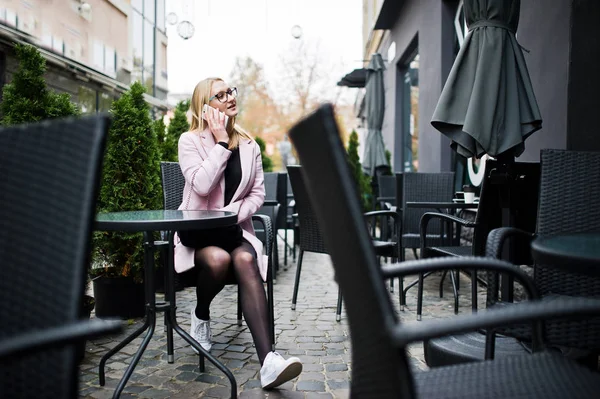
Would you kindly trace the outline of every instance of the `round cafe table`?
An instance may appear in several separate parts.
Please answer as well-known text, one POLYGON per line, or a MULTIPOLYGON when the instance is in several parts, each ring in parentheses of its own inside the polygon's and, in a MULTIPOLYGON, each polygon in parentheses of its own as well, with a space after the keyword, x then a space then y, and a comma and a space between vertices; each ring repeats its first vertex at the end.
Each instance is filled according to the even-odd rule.
POLYGON ((541 236, 535 239, 531 245, 533 259, 537 262, 551 266, 595 277, 600 277, 600 232, 582 233, 564 234, 549 236, 541 236))
MULTIPOLYGON (((105 385, 105 376, 104 369, 106 361, 146 330, 148 331, 113 394, 113 398, 118 398, 135 368, 155 331, 156 319, 156 312, 165 312, 165 325, 167 333, 167 357, 169 364, 174 362, 173 330, 224 373, 230 381, 231 387, 231 397, 237 397, 237 384, 233 375, 227 368, 209 353, 186 332, 178 324, 176 319, 175 294, 173 287, 173 268, 171 263, 166 269, 165 301, 157 303, 155 296, 154 267, 154 257, 155 243, 152 234, 157 231, 169 231, 168 248, 168 258, 171 262, 174 258, 173 252, 174 248, 173 237, 175 231, 209 229, 234 225, 237 221, 237 214, 232 212, 216 211, 168 210, 136 211, 103 213, 96 215, 95 230, 102 231, 115 231, 142 232, 144 236, 144 281, 146 310, 145 321, 142 326, 105 354, 102 358, 99 365, 99 379, 100 385, 105 385)), ((200 360, 201 370, 203 365, 203 356, 200 360)))

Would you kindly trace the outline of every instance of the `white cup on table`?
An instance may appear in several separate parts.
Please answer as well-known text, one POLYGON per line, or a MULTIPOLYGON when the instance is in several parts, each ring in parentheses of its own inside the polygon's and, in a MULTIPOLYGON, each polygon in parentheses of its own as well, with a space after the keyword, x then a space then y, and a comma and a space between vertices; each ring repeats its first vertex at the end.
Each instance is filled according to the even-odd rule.
POLYGON ((475 194, 474 192, 464 192, 464 202, 467 203, 472 203, 474 202, 475 194))

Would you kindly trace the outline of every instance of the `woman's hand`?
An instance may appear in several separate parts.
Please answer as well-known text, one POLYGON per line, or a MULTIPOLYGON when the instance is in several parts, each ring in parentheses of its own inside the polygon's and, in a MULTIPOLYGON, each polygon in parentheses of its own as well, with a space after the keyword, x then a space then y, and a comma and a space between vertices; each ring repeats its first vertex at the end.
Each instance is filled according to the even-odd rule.
POLYGON ((229 142, 229 137, 226 130, 225 121, 226 117, 225 114, 216 109, 212 107, 208 107, 208 111, 206 117, 208 125, 210 130, 214 136, 216 141, 219 142, 221 141, 227 143, 229 142))

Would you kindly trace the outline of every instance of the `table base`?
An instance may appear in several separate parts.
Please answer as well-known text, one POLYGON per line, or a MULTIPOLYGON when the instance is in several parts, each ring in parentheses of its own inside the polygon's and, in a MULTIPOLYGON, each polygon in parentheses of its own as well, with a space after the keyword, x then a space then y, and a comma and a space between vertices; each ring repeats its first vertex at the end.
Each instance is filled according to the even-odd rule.
MULTIPOLYGON (((231 398, 237 398, 237 384, 232 372, 208 352, 186 332, 179 325, 176 319, 175 292, 173 285, 174 271, 171 262, 165 267, 166 278, 165 287, 165 301, 157 304, 155 297, 154 272, 154 252, 155 244, 152 238, 152 232, 144 232, 145 276, 146 315, 144 324, 138 329, 109 351, 102 357, 99 366, 99 382, 101 386, 105 386, 105 365, 107 360, 148 329, 148 331, 115 390, 112 398, 119 398, 125 386, 132 374, 155 331, 156 325, 156 312, 165 312, 165 326, 167 334, 167 355, 168 363, 174 363, 173 331, 175 331, 199 353, 199 368, 202 373, 205 369, 204 358, 206 358, 225 374, 231 385, 231 398)), ((168 260, 173 259, 173 232, 169 232, 169 242, 160 242, 168 246, 168 260)))

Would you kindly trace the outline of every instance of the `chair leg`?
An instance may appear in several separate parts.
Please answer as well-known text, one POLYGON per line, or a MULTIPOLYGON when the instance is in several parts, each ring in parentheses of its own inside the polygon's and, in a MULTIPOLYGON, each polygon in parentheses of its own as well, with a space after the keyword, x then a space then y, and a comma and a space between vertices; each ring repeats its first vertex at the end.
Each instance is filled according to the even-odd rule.
POLYGON ((287 225, 284 230, 284 267, 287 271, 287 266, 288 248, 288 230, 287 225))
POLYGON ((476 314, 478 306, 477 299, 477 290, 478 286, 477 275, 477 271, 473 270, 472 272, 471 270, 471 285, 472 307, 472 312, 476 314))
POLYGON ((292 303, 291 309, 294 310, 296 309, 296 304, 297 300, 298 290, 300 278, 302 261, 303 257, 304 250, 300 249, 298 257, 297 267, 295 281, 293 294, 292 303))
POLYGON ((238 286, 238 290, 237 309, 237 324, 238 326, 242 326, 242 310, 241 297, 239 292, 239 288, 238 286))
POLYGON ((336 312, 336 321, 339 322, 341 321, 342 300, 342 293, 340 288, 338 288, 338 298, 336 312))
POLYGON ((420 272, 418 281, 417 312, 417 320, 421 322, 422 310, 423 300, 424 278, 424 274, 420 272))
POLYGON ((439 297, 442 298, 443 298, 443 285, 445 281, 445 279, 447 275, 447 271, 448 270, 444 271, 443 270, 439 285, 439 297))
POLYGON ((273 236, 274 240, 273 245, 271 257, 272 255, 274 259, 273 263, 272 272, 273 275, 272 278, 275 282, 277 271, 279 270, 279 266, 278 245, 278 239, 277 234, 276 232, 273 236))
POLYGON ((412 248, 413 254, 415 258, 415 259, 419 259, 419 257, 417 253, 417 249, 416 248, 412 248))
POLYGON ((452 271, 450 271, 450 275, 452 283, 454 298, 454 313, 458 315, 458 308, 459 304, 458 301, 458 297, 457 282, 455 277, 455 273, 452 271))
MULTIPOLYGON (((404 289, 403 278, 403 276, 399 276, 399 298, 400 310, 403 312, 406 304, 406 293, 404 289)), ((400 262, 406 261, 405 260, 405 249, 401 247, 400 252, 400 262)))
POLYGON ((273 282, 272 278, 268 274, 267 279, 267 294, 269 313, 271 335, 272 349, 274 352, 275 348, 275 333, 274 310, 274 305, 273 286, 273 282))

